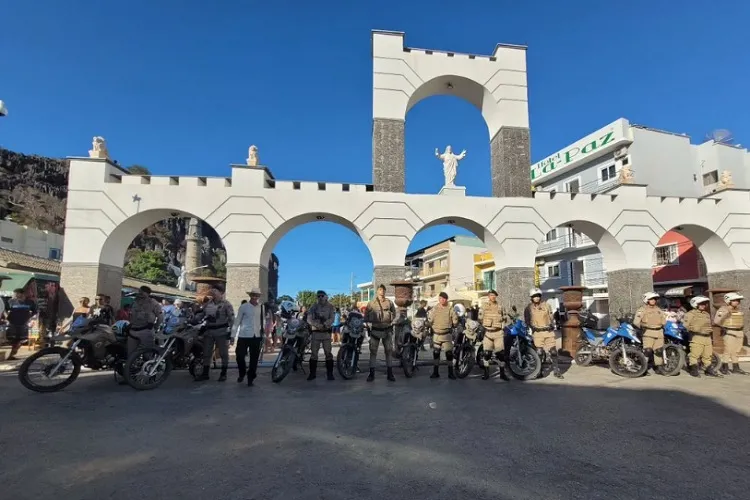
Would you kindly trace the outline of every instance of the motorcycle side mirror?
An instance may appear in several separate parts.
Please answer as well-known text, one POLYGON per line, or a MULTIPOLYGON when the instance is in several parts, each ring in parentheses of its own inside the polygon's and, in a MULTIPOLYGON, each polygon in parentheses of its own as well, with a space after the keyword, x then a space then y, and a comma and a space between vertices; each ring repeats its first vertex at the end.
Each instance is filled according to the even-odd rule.
POLYGON ((511 309, 514 313, 517 312, 517 309, 515 305, 514 304, 511 308, 511 309))

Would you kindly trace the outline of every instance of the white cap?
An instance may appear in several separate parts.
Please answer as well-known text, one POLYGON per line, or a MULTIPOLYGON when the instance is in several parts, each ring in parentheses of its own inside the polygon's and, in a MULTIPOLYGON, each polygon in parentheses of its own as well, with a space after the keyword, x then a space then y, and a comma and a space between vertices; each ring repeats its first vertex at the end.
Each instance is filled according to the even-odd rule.
POLYGON ((536 295, 542 296, 542 292, 541 290, 537 288, 534 288, 529 291, 529 297, 532 297, 536 295))
POLYGON ((653 292, 648 292, 643 294, 642 298, 643 304, 647 304, 650 299, 658 299, 660 296, 656 293, 652 291, 653 292))
POLYGON ((704 296, 696 296, 691 299, 690 298, 690 303, 691 307, 696 308, 697 308, 698 305, 703 303, 710 302, 710 299, 704 296))
POLYGON ((743 296, 738 293, 732 292, 731 292, 724 295, 724 300, 726 304, 728 304, 732 301, 739 300, 743 300, 744 298, 743 296))

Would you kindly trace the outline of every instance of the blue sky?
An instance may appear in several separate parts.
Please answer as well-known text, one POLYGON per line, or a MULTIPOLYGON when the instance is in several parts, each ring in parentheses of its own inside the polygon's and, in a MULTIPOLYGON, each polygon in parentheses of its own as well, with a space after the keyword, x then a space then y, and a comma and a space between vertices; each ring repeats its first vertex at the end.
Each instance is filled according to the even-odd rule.
MULTIPOLYGON (((20 152, 62 157, 87 154, 92 135, 106 136, 112 156, 123 165, 146 164, 156 175, 230 175, 229 163, 243 163, 249 144, 258 144, 262 161, 280 179, 371 182, 372 62, 370 56, 370 29, 405 31, 408 46, 490 55, 497 42, 527 44, 532 156, 534 162, 623 115, 635 123, 691 135, 697 143, 713 128, 728 128, 740 142, 750 143, 750 69, 748 65, 750 2, 730 0, 720 3, 633 0, 626 3, 591 1, 385 1, 232 1, 164 0, 116 2, 38 0, 0 3, 0 99, 5 100, 11 115, 0 122, 0 145, 20 152)), ((407 192, 437 193, 441 184, 441 165, 433 156, 434 148, 452 144, 456 150, 468 149, 457 179, 471 195, 490 195, 488 131, 478 110, 454 97, 433 97, 418 104, 407 116, 406 137, 407 192)), ((327 223, 312 223, 293 230, 278 245, 282 294, 305 288, 325 288, 333 293, 348 291, 352 272, 355 283, 370 280, 372 262, 364 244, 346 229, 327 223)), ((453 228, 439 227, 418 234, 412 250, 453 233, 453 228)))

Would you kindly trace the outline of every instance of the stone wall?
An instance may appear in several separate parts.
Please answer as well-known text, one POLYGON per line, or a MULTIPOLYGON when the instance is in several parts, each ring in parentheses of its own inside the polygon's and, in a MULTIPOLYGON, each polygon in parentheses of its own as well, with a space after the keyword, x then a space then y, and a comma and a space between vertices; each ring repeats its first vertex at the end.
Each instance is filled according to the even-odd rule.
POLYGON ((378 266, 374 268, 373 277, 373 287, 376 288, 381 284, 386 285, 386 295, 392 297, 395 293, 395 288, 390 284, 396 281, 400 281, 405 279, 407 267, 402 266, 378 266))
POLYGON ((233 306, 237 310, 242 300, 249 297, 247 293, 254 288, 260 288, 262 298, 268 293, 268 270, 265 266, 255 265, 230 265, 227 266, 227 279, 225 297, 233 306))
POLYGON ((533 288, 534 280, 534 268, 518 267, 516 268, 506 268, 496 270, 496 290, 499 295, 499 299, 502 306, 506 311, 511 311, 514 305, 520 314, 529 301, 529 291, 533 288))
POLYGON ((372 153, 373 163, 373 183, 377 191, 398 192, 405 192, 405 121, 398 120, 375 118, 373 122, 372 136, 373 140, 373 149, 372 153))
POLYGON ((61 285, 72 304, 77 305, 80 298, 87 297, 92 301, 99 292, 110 296, 112 305, 116 310, 120 307, 123 275, 122 268, 102 264, 98 265, 63 263, 61 271, 61 285))
POLYGON ((530 134, 529 129, 513 127, 502 127, 492 139, 490 144, 492 185, 492 194, 496 197, 532 197, 529 169, 530 161, 530 134))
POLYGON ((653 290, 652 268, 646 269, 624 269, 616 271, 609 271, 607 275, 610 317, 613 324, 615 320, 619 315, 620 309, 625 313, 635 313, 638 308, 643 305, 642 298, 643 294, 653 290))

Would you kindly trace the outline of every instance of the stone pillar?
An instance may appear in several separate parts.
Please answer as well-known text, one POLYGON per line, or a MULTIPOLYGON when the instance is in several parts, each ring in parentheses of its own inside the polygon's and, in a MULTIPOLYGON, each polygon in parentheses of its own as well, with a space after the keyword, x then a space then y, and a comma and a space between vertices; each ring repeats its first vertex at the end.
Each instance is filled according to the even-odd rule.
POLYGON ((227 264, 227 276, 225 298, 232 304, 236 311, 243 299, 248 299, 247 292, 256 287, 260 289, 262 298, 268 295, 268 271, 267 267, 256 264, 227 264))
POLYGON ((534 283, 534 271, 533 267, 507 267, 509 268, 497 269, 495 273, 496 281, 496 289, 498 292, 501 305, 506 311, 511 311, 512 306, 515 306, 520 314, 530 301, 529 292, 533 287, 534 283))
POLYGON ((579 286, 565 286, 560 288, 562 295, 562 302, 566 312, 566 318, 562 326, 562 352, 573 357, 580 346, 581 322, 579 316, 579 312, 583 305, 583 291, 587 288, 579 286))
POLYGON ((401 120, 374 118, 372 134, 373 140, 372 152, 373 168, 373 183, 376 191, 397 192, 405 192, 405 122, 401 120))
POLYGON ((67 263, 63 262, 61 272, 61 284, 64 294, 73 305, 77 305, 80 298, 85 296, 91 299, 92 303, 95 296, 99 293, 111 296, 111 304, 116 311, 120 308, 123 274, 122 267, 100 264, 67 263))
POLYGON ((619 315, 620 309, 625 313, 635 313, 638 308, 642 305, 642 295, 647 292, 653 290, 652 268, 643 269, 633 268, 607 272, 608 289, 610 321, 613 325, 615 320, 619 315))
POLYGON ((202 233, 201 222, 196 218, 190 218, 186 238, 186 249, 184 263, 186 270, 191 271, 201 266, 202 259, 201 258, 202 233))
POLYGON ((502 127, 490 142, 491 156, 492 192, 494 197, 531 197, 530 163, 530 134, 528 128, 510 127, 502 127))
POLYGON ((393 285, 394 282, 405 280, 406 266, 375 266, 373 273, 373 286, 376 290, 380 284, 386 285, 386 296, 391 297, 395 297, 395 288, 393 285))
MULTIPOLYGON (((727 289, 726 293, 730 291, 739 293, 746 298, 743 303, 745 310, 745 330, 747 333, 750 329, 750 313, 747 312, 747 307, 750 306, 750 270, 744 269, 742 270, 736 270, 714 273, 708 273, 707 277, 709 289, 727 289)), ((724 305, 722 297, 721 305, 724 305)))

